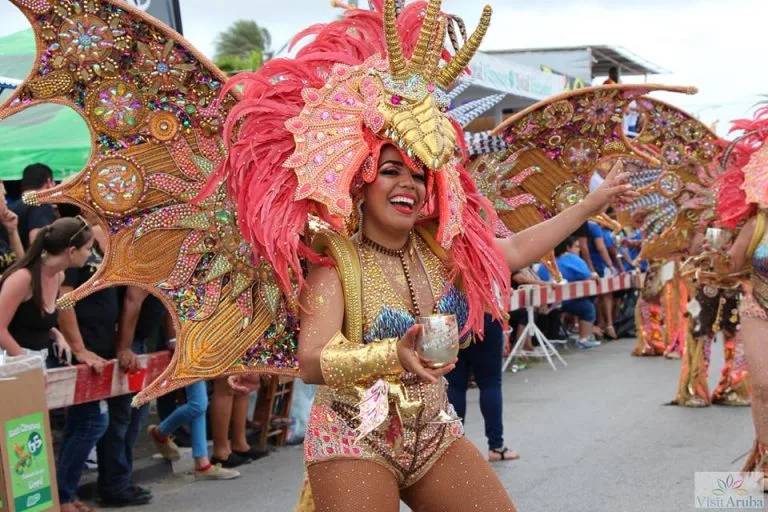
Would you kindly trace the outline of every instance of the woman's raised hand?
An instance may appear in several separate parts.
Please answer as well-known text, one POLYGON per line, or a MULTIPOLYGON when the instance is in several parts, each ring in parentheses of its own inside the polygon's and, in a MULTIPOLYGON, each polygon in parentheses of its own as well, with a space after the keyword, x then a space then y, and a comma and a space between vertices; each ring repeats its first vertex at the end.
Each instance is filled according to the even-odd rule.
POLYGON ((587 195, 584 202, 590 205, 594 214, 601 213, 607 209, 610 204, 621 205, 631 203, 635 198, 639 197, 639 193, 635 191, 629 181, 630 174, 624 171, 622 160, 618 160, 613 166, 603 182, 599 188, 587 195))

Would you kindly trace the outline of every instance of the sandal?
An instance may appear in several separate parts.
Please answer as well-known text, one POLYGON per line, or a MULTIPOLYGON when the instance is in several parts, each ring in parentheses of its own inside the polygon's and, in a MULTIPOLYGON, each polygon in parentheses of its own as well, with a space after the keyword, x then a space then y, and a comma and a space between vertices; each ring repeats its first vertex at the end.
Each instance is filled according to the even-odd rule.
POLYGON ((499 462, 519 459, 520 455, 516 451, 508 449, 506 446, 501 448, 491 449, 489 451, 489 462, 499 462), (494 454, 499 457, 497 458, 491 454, 494 454))

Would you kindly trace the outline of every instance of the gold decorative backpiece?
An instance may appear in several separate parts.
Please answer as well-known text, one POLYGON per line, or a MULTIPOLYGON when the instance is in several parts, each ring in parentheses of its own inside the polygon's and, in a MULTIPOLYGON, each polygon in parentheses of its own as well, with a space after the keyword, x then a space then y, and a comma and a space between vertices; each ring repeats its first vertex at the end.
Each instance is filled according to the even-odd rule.
POLYGON ((171 363, 161 377, 142 393, 142 401, 183 386, 192 381, 224 374, 261 371, 289 375, 296 375, 296 317, 282 301, 270 266, 254 260, 250 248, 239 235, 236 210, 222 187, 203 201, 195 201, 218 163, 226 157, 222 136, 223 121, 237 99, 233 94, 217 102, 226 77, 179 35, 125 2, 114 0, 14 0, 14 4, 28 17, 37 38, 37 54, 31 74, 0 109, 0 120, 40 103, 59 103, 72 109, 84 118, 92 135, 92 153, 84 171, 55 188, 26 195, 29 203, 71 203, 94 213, 110 236, 103 265, 88 283, 60 299, 60 305, 69 306, 93 292, 115 285, 139 286, 156 295, 173 314, 180 341, 171 363))
POLYGON ((690 241, 690 231, 702 217, 702 210, 708 207, 702 198, 711 179, 707 169, 717 154, 716 136, 705 126, 683 111, 647 96, 651 92, 659 90, 692 94, 696 89, 659 85, 611 85, 577 90, 542 101, 504 121, 491 134, 503 138, 508 147, 500 152, 480 156, 472 163, 471 168, 481 190, 490 198, 506 228, 516 232, 541 222, 580 202, 587 194, 593 169, 605 175, 617 160, 622 161, 641 197, 620 211, 617 219, 623 224, 638 227, 647 236, 643 257, 658 257, 685 248, 690 241), (640 134, 627 134, 624 129, 625 117, 631 113, 639 116, 640 134))

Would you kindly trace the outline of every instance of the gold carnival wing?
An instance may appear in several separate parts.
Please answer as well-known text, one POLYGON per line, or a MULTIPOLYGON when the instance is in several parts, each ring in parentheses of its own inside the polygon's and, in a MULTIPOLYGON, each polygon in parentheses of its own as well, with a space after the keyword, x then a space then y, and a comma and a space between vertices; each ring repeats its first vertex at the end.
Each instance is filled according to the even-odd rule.
POLYGON ((195 201, 215 167, 226 157, 221 129, 229 109, 238 101, 234 94, 217 101, 226 76, 174 31, 125 2, 114 0, 16 0, 12 2, 28 17, 37 38, 37 54, 31 74, 0 108, 0 121, 34 105, 57 102, 74 110, 86 121, 92 135, 92 152, 84 170, 56 188, 25 195, 27 203, 72 203, 94 214, 109 236, 104 263, 90 281, 59 300, 64 308, 105 287, 120 285, 140 286, 159 298, 171 313, 178 332, 177 348, 168 369, 139 396, 140 403, 195 381, 222 375, 255 372, 296 375, 297 319, 279 291, 270 265, 255 259, 239 233, 236 209, 223 185, 204 201, 195 201))
MULTIPOLYGON (((634 138, 625 137, 637 153, 645 156, 655 164, 651 168, 645 167, 632 160, 625 162, 631 172, 631 181, 642 197, 618 212, 618 220, 624 224, 639 227, 645 238, 640 258, 664 258, 689 248, 694 231, 705 228, 715 218, 715 181, 720 171, 717 160, 722 151, 716 133, 685 111, 654 98, 640 97, 630 107, 638 116, 639 129, 634 138)), ((605 160, 597 169, 602 175, 609 170, 610 160, 605 160)))
MULTIPOLYGON (((655 239, 673 224, 680 210, 686 185, 677 168, 673 169, 658 157, 657 141, 671 135, 667 130, 652 139, 647 116, 642 142, 635 141, 623 131, 624 117, 631 111, 660 103, 646 96, 650 92, 658 90, 693 94, 694 88, 647 85, 612 85, 580 89, 544 100, 507 119, 490 134, 502 138, 507 147, 503 150, 476 158, 471 167, 481 189, 492 201, 503 223, 512 231, 519 231, 543 221, 578 203, 587 196, 592 171, 608 171, 617 159, 622 160, 626 170, 630 171, 632 183, 644 195, 627 210, 638 213, 654 191, 648 188, 644 177, 652 171, 656 176, 672 170, 672 174, 680 179, 680 188, 670 201, 675 207, 671 217, 653 218, 646 214, 622 214, 620 220, 638 225, 648 238, 655 239)), ((700 138, 710 140, 708 131, 700 138)), ((697 177, 690 182, 699 183, 697 177)))

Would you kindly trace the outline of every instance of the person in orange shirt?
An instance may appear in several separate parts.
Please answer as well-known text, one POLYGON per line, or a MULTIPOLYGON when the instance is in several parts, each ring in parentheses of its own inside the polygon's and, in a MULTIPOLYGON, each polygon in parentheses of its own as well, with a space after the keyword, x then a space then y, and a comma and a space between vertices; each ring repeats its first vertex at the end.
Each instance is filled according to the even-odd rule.
POLYGON ((608 77, 603 83, 603 85, 620 84, 620 78, 619 71, 617 67, 611 67, 609 70, 608 77))

